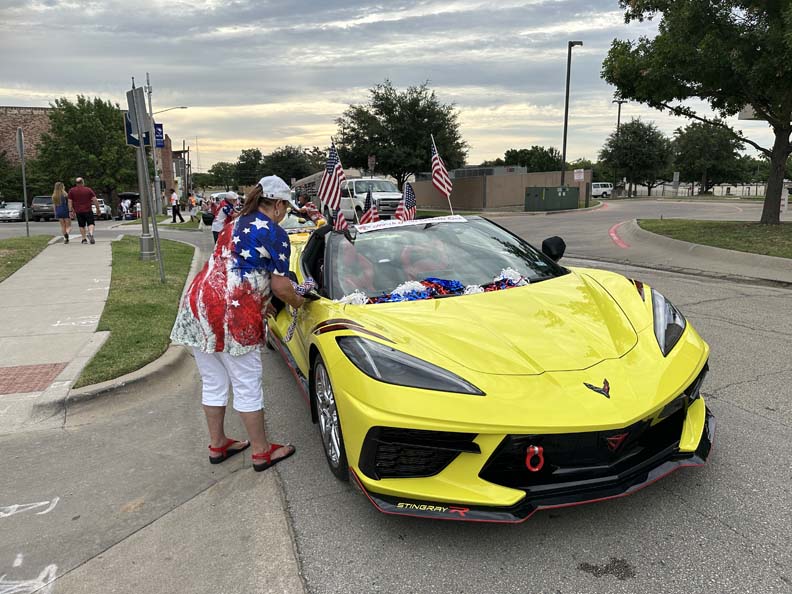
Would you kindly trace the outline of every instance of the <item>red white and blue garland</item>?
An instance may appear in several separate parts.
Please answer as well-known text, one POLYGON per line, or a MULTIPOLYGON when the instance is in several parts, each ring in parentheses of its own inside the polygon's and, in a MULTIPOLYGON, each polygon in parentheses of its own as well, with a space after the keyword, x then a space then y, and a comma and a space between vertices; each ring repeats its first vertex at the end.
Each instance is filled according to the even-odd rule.
POLYGON ((392 292, 372 297, 369 297, 361 291, 357 290, 337 300, 336 302, 353 305, 359 305, 392 302, 415 301, 455 295, 466 295, 503 290, 529 284, 528 280, 513 268, 506 268, 489 283, 482 285, 464 285, 456 280, 449 280, 432 277, 427 278, 422 281, 408 281, 397 286, 392 292))

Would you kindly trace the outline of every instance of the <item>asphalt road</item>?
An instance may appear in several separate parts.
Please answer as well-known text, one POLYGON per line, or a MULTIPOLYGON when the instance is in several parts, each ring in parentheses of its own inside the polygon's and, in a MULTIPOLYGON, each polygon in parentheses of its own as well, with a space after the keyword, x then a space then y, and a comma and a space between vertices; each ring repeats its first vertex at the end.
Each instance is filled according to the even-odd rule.
MULTIPOLYGON (((568 241, 568 265, 602 266, 651 283, 675 302, 712 347, 711 371, 703 392, 718 421, 714 450, 707 467, 681 470, 629 498, 543 513, 516 527, 425 521, 381 515, 350 485, 338 482, 326 467, 318 433, 285 365, 276 354, 265 352, 266 404, 272 438, 289 440, 299 448, 296 456, 274 470, 279 475, 307 588, 312 593, 380 592, 607 593, 630 592, 699 593, 792 592, 791 495, 792 404, 790 400, 792 318, 788 313, 790 291, 581 259, 617 259, 623 256, 607 234, 609 227, 627 218, 665 216, 757 219, 759 205, 740 204, 741 214, 719 206, 660 203, 611 203, 607 209, 578 214, 498 219, 535 243, 557 233, 568 241)), ((0 505, 47 502, 33 509, 0 518, 0 577, 29 580, 56 565, 58 575, 110 553, 160 516, 180 512, 179 523, 232 535, 266 556, 267 529, 252 525, 245 513, 234 514, 217 500, 209 510, 189 505, 208 488, 250 479, 249 460, 211 467, 204 462, 205 432, 196 402, 199 379, 187 368, 165 386, 130 393, 71 412, 61 429, 0 437, 0 505), (60 499, 51 511, 44 513, 55 497, 60 499), (223 524, 211 525, 220 512, 223 524)), ((187 538, 177 525, 172 532, 174 553, 158 560, 159 587, 139 591, 182 592, 173 576, 186 569, 199 575, 208 569, 206 543, 187 538), (178 553, 187 567, 171 567, 178 553)), ((248 592, 247 569, 261 558, 242 553, 236 541, 228 543, 227 592, 248 592)), ((134 559, 113 576, 116 584, 139 580, 134 559)), ((169 232, 177 238, 206 241, 206 234, 169 232)), ((0 236, 15 225, 0 225, 0 236)), ((61 579, 51 589, 59 592, 61 579)))

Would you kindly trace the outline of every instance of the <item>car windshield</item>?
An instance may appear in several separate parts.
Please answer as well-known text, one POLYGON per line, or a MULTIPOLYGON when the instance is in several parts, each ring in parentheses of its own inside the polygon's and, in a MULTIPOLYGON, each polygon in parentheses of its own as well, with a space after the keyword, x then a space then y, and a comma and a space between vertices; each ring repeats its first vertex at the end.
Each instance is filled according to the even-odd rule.
POLYGON ((0 202, 0 208, 2 208, 10 210, 18 210, 22 208, 22 202, 0 202))
POLYGON ((50 196, 38 196, 33 198, 33 203, 38 204, 45 204, 52 201, 50 196))
POLYGON ((299 217, 290 211, 279 225, 284 229, 288 231, 293 230, 299 230, 303 229, 310 230, 314 229, 316 226, 310 219, 299 217))
POLYGON ((398 193, 398 189, 395 184, 387 180, 379 180, 374 179, 355 182, 355 190, 356 194, 365 194, 369 189, 373 192, 394 192, 398 193))
MULTIPOLYGON (((515 282, 509 286, 542 281, 565 274, 566 270, 524 241, 485 219, 473 217, 464 222, 436 223, 389 228, 365 233, 357 233, 353 242, 337 232, 329 234, 326 259, 329 264, 327 294, 334 299, 341 299, 359 291, 370 298, 391 294, 402 285, 417 288, 417 284, 431 279, 449 281, 456 287, 452 294, 489 291, 499 278, 508 277, 515 282)), ((507 288, 502 282, 499 288, 507 288)))

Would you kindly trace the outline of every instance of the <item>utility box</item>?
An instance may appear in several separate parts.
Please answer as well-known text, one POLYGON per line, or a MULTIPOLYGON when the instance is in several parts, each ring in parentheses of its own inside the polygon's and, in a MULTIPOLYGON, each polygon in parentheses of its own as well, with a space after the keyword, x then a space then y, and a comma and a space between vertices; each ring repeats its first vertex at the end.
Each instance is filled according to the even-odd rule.
POLYGON ((578 187, 528 187, 525 191, 525 205, 524 209, 526 212, 549 211, 578 209, 579 205, 579 195, 580 191, 578 187))

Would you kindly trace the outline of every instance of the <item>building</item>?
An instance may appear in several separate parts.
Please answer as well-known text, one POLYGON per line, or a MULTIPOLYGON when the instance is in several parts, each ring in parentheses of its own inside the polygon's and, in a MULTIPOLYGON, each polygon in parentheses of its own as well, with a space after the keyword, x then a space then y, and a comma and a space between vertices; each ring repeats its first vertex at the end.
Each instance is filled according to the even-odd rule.
POLYGON ((16 146, 17 129, 21 127, 24 133, 25 141, 25 154, 26 160, 35 158, 37 154, 37 148, 43 134, 47 133, 50 128, 49 113, 52 109, 48 107, 26 107, 0 106, 0 154, 5 153, 8 160, 16 166, 20 161, 16 146))

